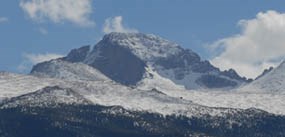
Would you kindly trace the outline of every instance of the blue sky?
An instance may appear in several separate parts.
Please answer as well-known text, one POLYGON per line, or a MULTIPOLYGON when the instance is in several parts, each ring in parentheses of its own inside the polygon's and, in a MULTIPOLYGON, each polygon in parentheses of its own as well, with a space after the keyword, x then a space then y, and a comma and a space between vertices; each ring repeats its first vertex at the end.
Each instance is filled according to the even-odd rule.
MULTIPOLYGON (((71 49, 79 47, 83 45, 95 45, 104 34, 103 29, 106 20, 113 21, 115 17, 121 17, 125 29, 129 28, 140 32, 155 34, 167 39, 174 41, 184 47, 192 49, 202 56, 203 59, 209 59, 219 66, 226 67, 232 67, 236 69, 244 75, 248 75, 242 71, 249 73, 249 70, 244 70, 247 66, 243 68, 238 68, 239 64, 224 65, 219 59, 226 56, 216 50, 222 45, 230 45, 228 41, 218 42, 224 39, 228 40, 237 35, 243 35, 243 31, 250 26, 244 25, 238 25, 241 20, 251 21, 258 18, 258 13, 262 13, 266 16, 271 16, 268 11, 275 11, 279 18, 285 11, 285 0, 268 1, 252 0, 163 0, 82 0, 91 5, 89 11, 83 11, 75 6, 65 10, 77 13, 77 10, 84 13, 83 17, 64 17, 64 14, 59 17, 50 17, 53 12, 38 10, 36 14, 32 17, 32 12, 26 4, 36 3, 38 1, 51 1, 49 0, 2 0, 0 6, 0 70, 15 72, 28 72, 32 63, 29 59, 38 55, 55 54, 63 55, 68 53, 71 49), (18 67, 22 65, 27 65, 25 69, 18 67), (83 22, 90 22, 87 25, 83 22)), ((275 65, 285 54, 278 55, 279 60, 276 61, 276 57, 265 58, 254 62, 249 61, 250 65, 257 65, 259 72, 270 65, 275 65), (267 65, 260 66, 262 61, 267 61, 267 65)), ((56 0, 59 1, 67 2, 75 0, 56 0)), ((222 47, 223 53, 226 47, 222 47)))

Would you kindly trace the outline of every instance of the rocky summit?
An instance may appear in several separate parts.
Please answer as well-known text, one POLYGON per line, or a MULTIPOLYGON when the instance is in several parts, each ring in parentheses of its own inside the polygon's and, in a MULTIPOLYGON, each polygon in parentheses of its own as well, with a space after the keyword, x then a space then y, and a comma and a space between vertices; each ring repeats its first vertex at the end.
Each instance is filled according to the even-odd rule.
MULTIPOLYGON (((93 49, 89 46, 84 46, 80 48, 71 50, 71 52, 65 57, 57 60, 62 60, 73 63, 82 63, 90 66, 98 70, 111 79, 121 84, 129 86, 129 85, 134 86, 144 82, 147 79, 152 79, 155 83, 155 79, 161 78, 170 80, 175 84, 183 87, 187 89, 220 89, 224 88, 228 89, 237 87, 251 81, 239 76, 233 69, 226 71, 221 71, 206 60, 202 60, 199 55, 189 49, 185 49, 175 43, 154 35, 138 33, 110 33, 103 37, 103 38, 99 43, 95 45, 93 49)), ((34 67, 31 73, 34 74, 42 74, 53 77, 53 74, 46 69, 50 68, 54 68, 54 63, 50 61, 38 64, 34 67)), ((77 73, 75 69, 73 73, 77 73)))
POLYGON ((185 49, 175 43, 154 35, 138 33, 111 33, 106 35, 94 47, 86 46, 71 50, 67 56, 43 62, 36 64, 28 75, 5 72, 0 72, 0 137, 60 137, 64 136, 75 137, 190 137, 285 137, 285 102, 285 94, 281 91, 285 84, 283 75, 285 63, 281 63, 280 67, 268 69, 257 79, 253 81, 239 76, 234 69, 222 71, 206 60, 201 59, 200 55, 189 49, 185 49), (253 88, 257 92, 252 92, 253 88))

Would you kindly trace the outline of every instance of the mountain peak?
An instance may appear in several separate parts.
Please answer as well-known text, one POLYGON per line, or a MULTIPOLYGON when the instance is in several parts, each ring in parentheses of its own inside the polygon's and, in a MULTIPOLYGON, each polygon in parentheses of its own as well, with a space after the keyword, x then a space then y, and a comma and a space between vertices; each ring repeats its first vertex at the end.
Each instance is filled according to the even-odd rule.
POLYGON ((161 57, 165 57, 176 54, 177 53, 181 51, 182 51, 182 49, 179 45, 175 43, 162 38, 158 36, 152 34, 134 33, 122 33, 115 32, 105 35, 101 42, 100 41, 99 45, 103 45, 110 44, 117 46, 121 46, 130 50, 138 57, 144 60, 150 60, 154 58, 161 57), (100 44, 100 43, 104 43, 105 44, 100 44))
MULTIPOLYGON (((49 62, 35 66, 32 72, 34 73, 41 72, 45 73, 47 72, 45 68, 51 68, 52 72, 48 72, 48 76, 52 74, 52 77, 59 76, 62 78, 67 78, 71 76, 78 76, 85 73, 82 72, 81 68, 89 68, 82 65, 83 64, 88 65, 99 71, 112 80, 125 85, 130 85, 134 86, 147 79, 155 83, 154 79, 167 79, 178 85, 181 85, 188 89, 207 88, 226 88, 239 86, 243 83, 248 82, 245 78, 241 78, 233 69, 227 72, 222 72, 217 68, 213 66, 208 60, 202 60, 198 54, 189 49, 184 49, 177 44, 152 34, 134 33, 122 33, 114 32, 104 36, 102 40, 94 46, 91 52, 90 50, 90 46, 86 46, 73 50, 65 57, 60 60, 62 60, 73 63, 82 63, 80 67, 68 69, 69 68, 66 62, 58 62, 63 65, 57 63, 49 62), (68 70, 67 73, 61 73, 60 70, 68 70), (147 77, 151 75, 158 76, 156 78, 147 77), (65 69, 59 69, 60 67, 65 69)), ((77 66, 79 65, 72 64, 72 66, 77 66)), ((88 77, 89 80, 93 78, 88 77)), ((81 77, 79 78, 83 79, 85 78, 81 77)))

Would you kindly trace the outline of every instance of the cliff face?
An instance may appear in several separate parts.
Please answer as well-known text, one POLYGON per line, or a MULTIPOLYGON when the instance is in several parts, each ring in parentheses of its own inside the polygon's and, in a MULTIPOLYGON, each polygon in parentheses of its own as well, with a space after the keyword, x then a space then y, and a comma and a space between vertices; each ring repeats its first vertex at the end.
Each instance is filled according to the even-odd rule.
MULTIPOLYGON (((148 76, 156 76, 165 79, 171 80, 174 84, 185 87, 187 89, 206 89, 229 88, 234 88, 249 81, 245 78, 240 77, 234 70, 224 71, 223 72, 209 63, 209 61, 201 60, 200 56, 191 50, 189 49, 185 49, 174 43, 156 36, 138 33, 111 33, 104 36, 104 38, 91 50, 90 46, 85 46, 77 49, 73 49, 67 56, 58 60, 63 60, 72 63, 80 63, 88 65, 99 71, 112 80, 127 86, 134 86, 146 79, 156 79, 148 76)), ((44 68, 52 68, 46 66, 50 65, 53 66, 52 62, 46 62, 37 65, 33 68, 32 73, 43 73, 46 75, 50 75, 47 70, 40 66, 44 65, 44 68)))

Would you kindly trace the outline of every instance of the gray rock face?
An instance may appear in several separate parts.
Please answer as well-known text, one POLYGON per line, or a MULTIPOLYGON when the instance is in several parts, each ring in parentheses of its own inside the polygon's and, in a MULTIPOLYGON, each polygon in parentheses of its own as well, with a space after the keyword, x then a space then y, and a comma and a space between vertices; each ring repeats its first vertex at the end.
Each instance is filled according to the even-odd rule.
MULTIPOLYGON (((90 51, 90 46, 85 46, 71 51, 67 56, 61 59, 69 62, 82 63, 89 65, 98 70, 111 79, 119 83, 126 85, 134 85, 143 80, 144 75, 147 73, 146 68, 154 68, 157 73, 163 77, 172 81, 177 84, 185 86, 186 88, 193 89, 192 85, 198 85, 204 88, 214 88, 235 87, 243 83, 250 82, 245 78, 240 77, 234 70, 231 70, 222 72, 217 68, 210 64, 210 62, 206 60, 202 60, 199 55, 189 49, 185 49, 174 43, 153 35, 150 35, 138 33, 111 33, 104 36, 104 38, 90 51), (174 76, 164 75, 164 71, 172 71, 174 76), (193 75, 195 80, 190 80, 193 75)), ((46 73, 45 68, 50 68, 47 63, 36 65, 31 72, 41 72, 46 73)))
POLYGON ((76 49, 71 50, 71 52, 64 58, 66 61, 75 62, 80 62, 84 61, 84 60, 88 54, 91 48, 89 47, 91 46, 83 46, 83 47, 76 49))
POLYGON ((233 87, 237 86, 237 83, 234 81, 228 80, 224 78, 219 77, 214 75, 204 75, 202 76, 196 80, 196 82, 202 85, 204 85, 209 88, 220 88, 229 87, 233 87))
POLYGON ((119 83, 126 85, 134 85, 139 81, 141 80, 145 72, 145 70, 146 64, 136 56, 129 50, 125 48, 109 42, 107 39, 103 39, 102 41, 97 44, 92 52, 93 52, 95 55, 97 51, 100 51, 97 57, 91 62, 87 63, 91 66, 99 70, 107 76, 113 80, 119 83))
POLYGON ((235 79, 242 81, 251 82, 252 80, 253 79, 248 79, 244 77, 240 77, 235 70, 231 69, 227 70, 226 70, 222 72, 221 73, 221 74, 230 78, 235 79))
POLYGON ((198 54, 197 54, 190 50, 186 49, 187 50, 183 50, 177 54, 166 58, 160 58, 156 60, 156 64, 162 66, 166 69, 183 68, 188 68, 195 72, 203 73, 206 72, 213 71, 217 71, 218 69, 213 66, 207 61, 202 61, 198 54))
POLYGON ((42 62, 35 65, 33 67, 30 73, 33 74, 38 73, 36 74, 51 75, 52 78, 54 74, 55 75, 56 72, 54 72, 54 69, 56 69, 56 66, 50 64, 51 61, 45 61, 47 62, 42 62))

